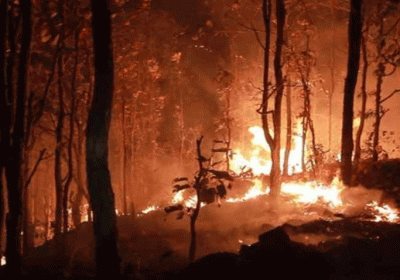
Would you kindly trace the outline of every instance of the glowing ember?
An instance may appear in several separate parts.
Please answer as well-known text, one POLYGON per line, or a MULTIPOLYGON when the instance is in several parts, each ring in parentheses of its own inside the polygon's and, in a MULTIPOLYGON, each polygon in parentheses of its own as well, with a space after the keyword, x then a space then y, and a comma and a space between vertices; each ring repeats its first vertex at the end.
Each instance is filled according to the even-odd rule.
POLYGON ((0 265, 3 266, 6 264, 6 259, 4 255, 1 259, 1 264, 0 265))
POLYGON ((399 220, 398 211, 385 204, 381 206, 378 205, 377 201, 372 201, 371 203, 367 204, 367 207, 370 207, 378 213, 375 217, 375 221, 378 222, 385 221, 392 222, 396 222, 399 220))
POLYGON ((152 206, 150 206, 140 212, 138 215, 143 214, 148 214, 148 213, 156 210, 160 208, 159 207, 154 205, 152 206))

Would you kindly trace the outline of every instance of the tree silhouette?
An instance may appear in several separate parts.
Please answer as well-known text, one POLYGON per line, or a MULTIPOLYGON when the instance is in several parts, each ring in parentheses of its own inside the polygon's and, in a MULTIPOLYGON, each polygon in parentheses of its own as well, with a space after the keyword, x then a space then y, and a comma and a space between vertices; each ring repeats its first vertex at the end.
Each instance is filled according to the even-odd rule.
POLYGON ((1 67, 5 67, 0 71, 2 82, 6 81, 6 84, 2 84, 0 95, 1 113, 1 140, 0 142, 2 159, 0 173, 2 175, 5 170, 5 180, 7 187, 8 210, 6 222, 7 233, 6 244, 6 258, 7 260, 6 269, 9 274, 17 275, 20 274, 21 259, 21 232, 22 200, 21 196, 23 183, 21 165, 24 142, 26 93, 27 83, 27 73, 31 40, 31 0, 25 0, 16 5, 7 1, 2 1, 1 6, 1 12, 4 17, 6 24, 6 29, 2 28, 0 35, 7 37, 10 49, 10 53, 5 57, 2 51, 1 67), (17 29, 16 22, 19 22, 21 28, 17 29))
POLYGON ((119 264, 120 262, 117 249, 117 234, 116 219, 114 195, 111 184, 111 179, 108 167, 108 134, 110 125, 113 91, 113 62, 111 34, 111 24, 110 13, 107 0, 92 0, 92 18, 93 36, 95 75, 94 95, 88 118, 86 146, 86 155, 88 187, 93 213, 93 223, 95 238, 95 251, 96 275, 103 278, 116 277, 119 273, 119 264))
POLYGON ((350 5, 350 17, 348 29, 348 34, 349 48, 347 70, 347 75, 345 81, 343 107, 342 132, 342 142, 341 159, 342 163, 341 170, 341 175, 344 185, 351 185, 352 171, 353 134, 353 116, 354 114, 353 109, 355 88, 357 81, 360 56, 360 45, 362 33, 362 19, 361 14, 362 0, 351 0, 350 5))

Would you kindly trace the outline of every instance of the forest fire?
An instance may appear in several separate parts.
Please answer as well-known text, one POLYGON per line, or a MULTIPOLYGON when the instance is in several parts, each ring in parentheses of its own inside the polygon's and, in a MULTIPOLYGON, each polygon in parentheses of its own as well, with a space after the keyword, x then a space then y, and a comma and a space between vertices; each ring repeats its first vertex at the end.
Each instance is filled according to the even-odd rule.
MULTIPOLYGON (((247 152, 250 156, 247 158, 238 150, 234 151, 230 166, 235 174, 239 179, 240 174, 246 173, 247 179, 253 183, 241 196, 227 197, 225 203, 239 203, 270 194, 270 188, 262 178, 269 174, 272 162, 264 155, 269 153, 269 149, 263 134, 262 128, 258 126, 253 126, 248 129, 253 136, 251 143, 251 148, 247 148, 247 152)), ((281 195, 290 199, 290 203, 295 204, 301 207, 305 205, 319 205, 330 209, 330 211, 339 212, 345 212, 347 207, 352 207, 351 201, 344 203, 342 199, 342 193, 345 187, 336 175, 329 185, 313 180, 306 181, 302 180, 283 182, 281 188, 281 195)), ((383 221, 393 223, 399 222, 398 210, 393 208, 386 204, 378 204, 376 200, 372 200, 364 205, 364 211, 374 217, 373 220, 377 222, 383 221)), ((302 170, 301 157, 303 144, 301 137, 294 137, 294 147, 290 154, 289 161, 289 166, 292 173, 289 175, 301 174, 302 170)), ((171 205, 182 204, 188 208, 195 208, 197 200, 197 196, 188 190, 176 192, 171 200, 171 205)), ((152 205, 141 211, 138 215, 139 216, 161 209, 161 207, 156 205, 152 205)), ((300 126, 300 122, 297 123, 298 131, 300 126)), ((202 201, 201 207, 206 206, 202 201)), ((280 151, 283 155, 284 150, 280 151)))
MULTIPOLYGON (((243 151, 236 149, 233 151, 232 160, 232 171, 239 174, 249 169, 253 175, 269 174, 272 163, 270 159, 270 149, 266 141, 262 127, 258 126, 251 126, 248 130, 253 136, 251 143, 251 147, 244 151, 251 156, 248 157, 244 156, 243 151)), ((301 134, 301 121, 298 119, 295 130, 299 132, 293 136, 293 146, 289 156, 289 163, 288 174, 291 175, 295 173, 303 172, 301 163, 303 140, 299 135, 301 134)), ((283 158, 285 150, 283 147, 281 150, 281 158, 283 158)), ((281 161, 281 168, 283 165, 283 161, 281 161)), ((307 156, 307 151, 304 152, 307 156)))
POLYGON ((367 208, 371 208, 373 212, 374 211, 378 213, 375 214, 375 221, 378 222, 384 221, 388 222, 395 223, 399 222, 399 214, 397 210, 396 209, 392 209, 389 205, 386 204, 382 205, 378 205, 377 201, 372 201, 371 203, 367 204, 367 208))
POLYGON ((222 272, 216 279, 258 278, 258 274, 278 275, 283 279, 400 279, 400 154, 400 127, 398 123, 400 108, 400 0, 303 1, 267 0, 168 0, 68 0, 24 1, 0 0, 0 35, 3 41, 0 64, 0 278, 38 278, 54 279, 108 278, 179 280, 201 275, 188 271, 222 272), (316 266, 325 272, 317 277, 310 276, 316 266), (281 270, 282 264, 290 264, 291 269, 281 270))

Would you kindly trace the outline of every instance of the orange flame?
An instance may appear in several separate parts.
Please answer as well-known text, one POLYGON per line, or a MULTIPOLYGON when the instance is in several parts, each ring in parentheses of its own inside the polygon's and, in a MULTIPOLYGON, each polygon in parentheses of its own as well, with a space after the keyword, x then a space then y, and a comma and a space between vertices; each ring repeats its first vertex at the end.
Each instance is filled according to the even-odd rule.
POLYGON ((377 201, 372 201, 371 203, 367 204, 367 207, 370 207, 378 213, 375 216, 375 221, 377 222, 386 221, 394 223, 399 221, 399 215, 397 210, 393 209, 388 205, 384 204, 381 206, 378 205, 377 201))
MULTIPOLYGON (((234 150, 232 161, 232 171, 239 174, 245 169, 251 169, 254 175, 269 174, 271 169, 272 164, 271 160, 261 156, 262 153, 270 155, 270 149, 268 144, 265 139, 263 128, 259 126, 253 126, 249 128, 249 132, 253 135, 251 150, 249 152, 250 156, 247 158, 238 150, 234 150)), ((303 141, 301 137, 297 135, 293 136, 294 146, 289 155, 289 175, 296 173, 302 172, 301 155, 303 141)), ((297 127, 297 131, 301 131, 301 120, 298 120, 296 127, 297 127)), ((281 159, 284 155, 285 149, 281 149, 281 159)), ((283 169, 283 161, 281 164, 283 169)))
POLYGON ((340 196, 341 193, 344 188, 336 178, 330 186, 326 186, 320 183, 313 181, 302 183, 283 183, 281 192, 286 194, 295 195, 294 201, 307 204, 316 203, 320 201, 324 202, 328 204, 332 207, 336 207, 343 206, 342 200, 340 196))

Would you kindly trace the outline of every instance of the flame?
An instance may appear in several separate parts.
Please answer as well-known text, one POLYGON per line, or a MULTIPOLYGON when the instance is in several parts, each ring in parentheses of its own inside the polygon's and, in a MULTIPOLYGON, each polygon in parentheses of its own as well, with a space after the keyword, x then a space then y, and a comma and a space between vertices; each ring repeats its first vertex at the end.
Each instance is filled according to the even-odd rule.
POLYGON ((185 200, 184 195, 186 191, 184 190, 185 191, 180 191, 175 194, 172 199, 172 204, 178 204, 184 202, 185 207, 189 208, 193 208, 196 207, 197 200, 197 196, 195 194, 189 197, 185 200))
MULTIPOLYGON (((302 204, 309 204, 316 203, 321 201, 327 203, 330 207, 335 207, 344 206, 340 196, 341 193, 344 188, 342 184, 341 185, 336 178, 330 186, 326 186, 320 183, 313 181, 307 182, 303 182, 283 183, 282 186, 281 193, 284 194, 294 196, 293 201, 294 202, 302 204)), ((230 198, 225 201, 232 203, 236 202, 245 201, 249 199, 255 198, 259 196, 269 194, 270 188, 263 190, 262 181, 259 179, 254 179, 254 184, 245 194, 242 198, 230 198)))
POLYGON ((392 222, 390 223, 398 222, 399 218, 397 210, 393 209, 388 205, 384 204, 380 207, 377 201, 373 201, 366 206, 371 208, 377 212, 377 214, 375 214, 375 219, 374 221, 378 222, 385 221, 392 222))
POLYGON ((153 206, 150 206, 140 212, 138 215, 143 214, 147 214, 156 210, 160 208, 159 207, 155 205, 151 205, 153 206))
POLYGON ((173 196, 172 200, 172 204, 177 204, 183 201, 184 199, 183 195, 183 191, 178 191, 180 192, 175 192, 177 193, 173 196))
MULTIPOLYGON (((299 204, 324 204, 336 210, 345 210, 345 207, 350 206, 350 203, 345 204, 341 198, 341 194, 344 189, 343 185, 336 176, 329 186, 316 181, 300 182, 288 182, 282 183, 281 190, 281 195, 287 195, 292 197, 291 202, 299 204)), ((238 174, 251 170, 252 175, 257 176, 269 174, 272 164, 270 157, 270 149, 265 139, 263 129, 259 126, 253 126, 248 129, 253 136, 250 147, 243 153, 239 150, 235 150, 233 154, 230 166, 232 171, 238 174)), ((289 174, 291 174, 303 172, 301 160, 302 156, 303 140, 301 136, 302 127, 300 118, 296 124, 298 134, 293 137, 293 142, 292 149, 289 156, 289 174)), ((398 211, 387 205, 380 206, 375 201, 367 205, 367 209, 374 213, 376 222, 384 221, 393 222, 400 222, 398 211)), ((246 201, 261 196, 269 194, 270 188, 263 186, 262 179, 253 177, 253 184, 242 197, 236 198, 228 198, 225 202, 232 203, 246 201)), ((196 194, 192 195, 188 190, 176 192, 172 199, 172 204, 182 203, 187 208, 196 208, 197 198, 196 194)), ((157 206, 150 206, 140 213, 145 214, 161 208, 157 206)), ((281 159, 284 155, 284 148, 281 151, 281 159)), ((201 207, 206 206, 202 202, 201 207)), ((355 122, 357 126, 357 118, 355 122)))
POLYGON ((341 184, 337 184, 338 180, 334 180, 332 184, 328 186, 322 184, 315 181, 306 182, 302 183, 283 183, 282 186, 281 192, 287 194, 296 196, 293 200, 296 202, 307 204, 316 203, 320 201, 324 202, 328 204, 332 207, 338 207, 343 205, 340 195, 344 188, 341 184))
POLYGON ((242 198, 230 198, 226 200, 229 203, 234 203, 236 202, 245 201, 259 196, 269 194, 269 188, 266 188, 266 190, 261 190, 263 189, 262 182, 260 179, 254 179, 254 184, 245 194, 242 198))
MULTIPOLYGON (((246 169, 251 169, 253 174, 257 176, 264 174, 269 174, 271 169, 272 163, 270 157, 270 150, 269 146, 265 139, 263 128, 259 126, 253 126, 248 129, 253 136, 251 143, 252 143, 251 150, 247 153, 251 155, 247 159, 240 150, 234 150, 232 158, 232 163, 231 168, 235 173, 239 174, 246 169), (262 153, 268 155, 270 158, 265 159, 265 156, 261 156, 262 153)), ((302 172, 301 156, 302 152, 303 140, 299 135, 294 135, 293 140, 294 144, 289 156, 289 175, 296 173, 302 172)), ((296 126, 296 130, 301 132, 301 120, 299 119, 296 126)), ((284 156, 285 148, 280 151, 282 159, 284 156)), ((283 160, 280 167, 283 168, 283 160)))
POLYGON ((6 258, 4 255, 1 259, 0 267, 1 266, 7 265, 6 264, 6 258))

